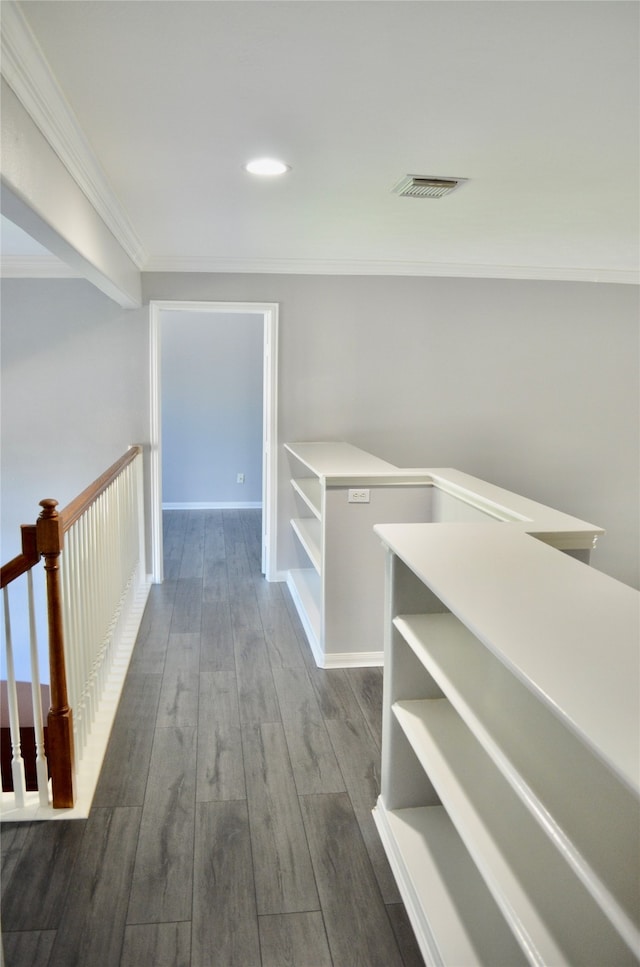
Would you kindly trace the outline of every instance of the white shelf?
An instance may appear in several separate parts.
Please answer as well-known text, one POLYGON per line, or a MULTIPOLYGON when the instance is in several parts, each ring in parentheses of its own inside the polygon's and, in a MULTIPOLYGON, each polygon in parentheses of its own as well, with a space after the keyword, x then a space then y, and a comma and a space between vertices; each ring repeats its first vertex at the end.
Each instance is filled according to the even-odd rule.
POLYGON ((321 487, 319 479, 315 477, 299 478, 291 479, 291 484, 293 488, 301 497, 306 505, 319 520, 321 519, 321 507, 322 503, 321 494, 321 487))
POLYGON ((313 518, 291 519, 291 525, 318 574, 321 574, 322 551, 321 547, 322 539, 321 522, 313 518))
POLYGON ((612 776, 603 784, 600 767, 583 743, 564 727, 559 717, 511 674, 453 614, 447 613, 396 617, 394 625, 428 671, 516 793, 535 818, 629 944, 640 950, 640 932, 637 922, 640 905, 640 880, 634 867, 623 861, 638 818, 636 798, 612 776), (593 813, 616 816, 616 821, 601 829, 597 837, 593 836, 593 813), (536 736, 536 743, 521 741, 523 736, 536 736), (545 748, 545 756, 539 755, 539 748, 545 748))
POLYGON ((429 483, 423 474, 403 475, 391 464, 347 443, 321 442, 315 443, 285 444, 292 470, 291 486, 296 498, 292 529, 320 577, 318 596, 313 600, 320 613, 320 622, 305 613, 302 595, 295 594, 296 607, 306 630, 313 624, 321 630, 307 633, 318 667, 344 667, 380 665, 383 659, 382 608, 383 573, 380 564, 379 544, 373 532, 373 524, 379 520, 425 519, 430 503, 429 483), (370 488, 370 500, 363 503, 350 502, 348 491, 352 488, 370 488))
POLYGON ((640 785, 640 731, 628 726, 637 721, 640 707, 639 592, 592 568, 586 567, 508 525, 397 524, 375 527, 382 539, 438 597, 514 675, 540 698, 636 795, 640 785))
POLYGON ((421 923, 422 954, 429 963, 458 965, 489 964, 493 967, 516 967, 527 962, 442 806, 421 807, 389 811, 380 800, 374 812, 377 828, 386 847, 394 873, 405 870, 403 898, 405 905, 421 923))
POLYGON ((532 964, 631 963, 630 952, 591 896, 577 880, 549 838, 540 827, 446 699, 397 702, 392 708, 422 767, 426 771, 451 819, 524 953, 532 964), (580 922, 580 930, 567 933, 566 924, 580 922))
MULTIPOLYGON (((294 519, 293 530, 322 578, 320 606, 323 624, 320 642, 310 641, 320 667, 381 665, 384 659, 383 644, 384 617, 383 612, 384 576, 375 526, 382 522, 421 522, 425 528, 445 526, 444 522, 464 522, 465 526, 505 529, 535 533, 541 540, 574 551, 586 562, 595 539, 603 530, 452 469, 401 469, 346 442, 308 442, 284 444, 291 470, 291 509, 288 516, 294 519), (350 490, 367 490, 369 499, 358 503, 350 499, 350 490), (300 520, 310 517, 319 524, 318 533, 300 520)), ((301 566, 297 548, 291 544, 289 567, 301 566)))
POLYGON ((640 621, 640 594, 508 525, 444 524, 376 526, 387 552, 386 622, 381 794, 375 813, 377 826, 427 964, 495 966, 497 957, 482 946, 506 931, 518 945, 520 959, 539 967, 597 967, 640 964, 640 782, 638 778, 640 723, 638 634, 640 621), (475 891, 499 910, 497 929, 489 916, 474 948, 463 954, 447 946, 449 934, 458 932, 449 899, 465 924, 465 887, 473 882, 475 891), (431 823, 441 809, 451 829, 435 839, 421 820, 431 823))

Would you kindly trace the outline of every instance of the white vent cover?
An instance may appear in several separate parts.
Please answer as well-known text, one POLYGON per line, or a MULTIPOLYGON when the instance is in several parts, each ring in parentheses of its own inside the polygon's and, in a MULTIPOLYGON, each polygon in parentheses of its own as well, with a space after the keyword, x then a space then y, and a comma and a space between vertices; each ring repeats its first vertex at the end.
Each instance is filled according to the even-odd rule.
POLYGON ((401 196, 421 198, 440 198, 453 192, 462 184, 468 180, 464 178, 447 178, 432 176, 425 176, 407 175, 393 188, 393 192, 401 196))

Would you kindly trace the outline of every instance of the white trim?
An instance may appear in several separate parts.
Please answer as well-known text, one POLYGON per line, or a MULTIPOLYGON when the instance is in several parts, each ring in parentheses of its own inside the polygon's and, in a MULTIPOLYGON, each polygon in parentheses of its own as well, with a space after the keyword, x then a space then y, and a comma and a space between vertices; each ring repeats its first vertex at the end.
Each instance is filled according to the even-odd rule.
POLYGON ((359 275, 482 278, 551 281, 565 281, 640 284, 640 273, 637 269, 591 268, 568 266, 534 266, 398 261, 392 260, 272 259, 215 258, 216 257, 153 257, 143 264, 143 272, 251 273, 256 274, 359 275))
POLYGON ((302 600, 299 588, 294 579, 291 570, 285 572, 285 578, 288 589, 311 650, 313 656, 317 666, 323 668, 323 654, 321 645, 315 630, 309 618, 308 610, 302 600))
POLYGON ((192 510, 215 509, 227 510, 238 509, 262 509, 262 502, 239 502, 235 501, 229 502, 209 502, 163 502, 162 507, 163 510, 192 510))
POLYGON ((2 34, 1 39, 2 75, 73 178, 131 260, 139 269, 146 260, 146 253, 122 205, 110 185, 75 115, 53 73, 26 19, 16 3, 4 3, 2 13, 2 34))
POLYGON ((162 542, 162 520, 161 397, 160 315, 162 311, 184 311, 235 314, 259 314, 263 316, 264 331, 263 430, 264 461, 263 466, 263 492, 262 497, 263 543, 262 566, 266 579, 271 582, 283 580, 276 571, 277 469, 277 403, 278 319, 279 307, 277 303, 180 301, 150 300, 150 464, 152 567, 152 579, 156 584, 163 581, 162 542))
POLYGON ((150 388, 150 462, 149 466, 150 492, 151 566, 152 579, 154 583, 162 583, 164 578, 163 556, 162 505, 161 420, 161 371, 159 315, 153 303, 150 303, 150 370, 149 374, 150 388))
POLYGON ((443 963, 441 958, 420 898, 408 872, 407 865, 402 856, 395 837, 391 831, 387 811, 380 795, 372 812, 373 818, 401 896, 422 955, 426 964, 437 965, 443 963))
POLYGON ((376 667, 384 665, 384 651, 377 651, 375 652, 325 653, 323 657, 323 663, 318 666, 327 669, 338 668, 361 667, 376 667))
POLYGON ((18 279, 25 278, 29 279, 82 278, 81 274, 59 259, 54 256, 47 256, 1 255, 0 260, 0 277, 8 279, 18 279))

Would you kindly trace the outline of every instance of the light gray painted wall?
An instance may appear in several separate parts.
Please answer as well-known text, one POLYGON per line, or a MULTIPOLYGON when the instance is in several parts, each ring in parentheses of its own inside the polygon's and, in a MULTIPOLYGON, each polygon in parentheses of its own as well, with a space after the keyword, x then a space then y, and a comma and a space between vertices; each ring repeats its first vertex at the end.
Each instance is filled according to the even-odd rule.
POLYGON ((262 437, 263 319, 261 315, 162 311, 161 315, 163 503, 260 503, 262 499, 262 437), (237 473, 245 473, 245 484, 237 484, 237 473))
POLYGON ((1 357, 2 373, 2 560, 18 552, 19 535, 14 526, 36 520, 39 501, 45 497, 57 498, 63 507, 133 444, 149 441, 148 309, 124 310, 84 280, 4 280, 1 289, 2 329, 1 357))
MULTIPOLYGON (((21 551, 19 524, 36 522, 41 498, 57 498, 61 509, 124 453, 130 443, 149 443, 148 310, 124 310, 84 280, 4 280, 1 285, 1 392, 1 558, 3 564, 21 551)), ((25 666, 17 661, 17 676, 21 678, 25 666)), ((41 630, 40 643, 46 641, 41 630)))
MULTIPOLYGON (((146 298, 280 302, 279 439, 284 440, 345 439, 399 465, 453 466, 606 527, 607 531, 592 559, 595 567, 638 587, 639 312, 637 287, 594 284, 445 279, 168 274, 144 276, 146 298)), ((19 551, 18 524, 35 520, 40 498, 54 496, 63 506, 134 442, 149 443, 148 310, 123 310, 82 280, 2 280, 2 562, 19 551)), ((288 466, 281 446, 279 500, 279 568, 287 568, 292 550, 288 520, 292 509, 288 466)))
MULTIPOLYGON (((607 530, 591 560, 596 567, 636 587, 639 583, 639 344, 637 287, 599 284, 432 278, 173 274, 143 274, 144 298, 232 301, 270 301, 280 303, 279 444, 289 440, 347 440, 401 466, 454 467, 602 526, 607 530)), ((288 483, 289 467, 280 446, 278 567, 285 570, 294 553, 288 523, 293 507, 288 483)))
MULTIPOLYGON (((280 302, 279 440, 345 439, 399 465, 453 466, 607 528, 592 559, 595 566, 638 587, 639 344, 637 287, 596 284, 413 278, 161 274, 144 276, 145 298, 280 302)), ((40 499, 51 495, 64 504, 134 442, 148 443, 148 311, 121 309, 87 283, 77 280, 2 280, 2 560, 17 552, 19 523, 33 521, 40 499)), ((291 504, 287 462, 281 446, 278 567, 286 569, 291 551, 288 521, 291 504)))

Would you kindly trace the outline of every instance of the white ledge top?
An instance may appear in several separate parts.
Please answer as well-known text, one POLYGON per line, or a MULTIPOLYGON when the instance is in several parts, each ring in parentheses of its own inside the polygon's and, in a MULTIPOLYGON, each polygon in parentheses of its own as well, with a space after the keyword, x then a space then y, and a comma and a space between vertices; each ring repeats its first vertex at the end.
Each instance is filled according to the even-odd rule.
POLYGON ((346 442, 309 442, 285 444, 285 449, 322 480, 327 487, 368 487, 411 484, 436 487, 528 533, 534 534, 559 549, 590 549, 595 545, 597 537, 605 532, 602 528, 453 468, 400 468, 346 442))
POLYGON ((635 793, 640 794, 640 592, 509 526, 495 526, 490 523, 431 523, 427 524, 382 524, 373 528, 384 544, 399 557, 435 595, 635 793))
POLYGON ((372 474, 398 471, 394 465, 356 447, 344 442, 308 442, 285 444, 285 448, 309 469, 320 477, 331 475, 347 475, 372 474))
POLYGON ((488 507, 506 511, 510 524, 538 537, 558 548, 593 547, 597 537, 605 533, 603 528, 548 506, 452 468, 437 468, 428 470, 435 486, 464 498, 472 495, 478 498, 488 507))

